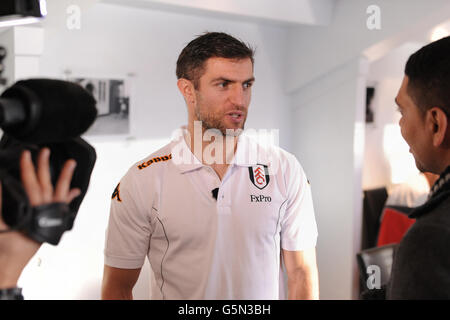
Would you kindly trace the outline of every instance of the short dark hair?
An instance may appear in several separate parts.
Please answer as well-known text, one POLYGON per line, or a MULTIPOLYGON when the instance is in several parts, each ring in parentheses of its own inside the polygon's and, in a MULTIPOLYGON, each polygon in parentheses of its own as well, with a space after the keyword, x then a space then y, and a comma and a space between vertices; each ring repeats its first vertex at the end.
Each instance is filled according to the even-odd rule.
POLYGON ((253 65, 254 61, 254 50, 250 46, 228 34, 220 32, 207 32, 202 35, 198 36, 185 47, 180 54, 177 61, 176 74, 178 79, 183 78, 193 81, 195 88, 198 88, 200 78, 204 72, 204 64, 209 58, 216 57, 234 59, 243 59, 250 58, 253 65))
POLYGON ((427 45, 423 47, 409 57, 405 67, 405 74, 409 79, 407 91, 419 108, 423 113, 433 107, 439 107, 445 112, 447 116, 450 116, 450 35, 427 45))

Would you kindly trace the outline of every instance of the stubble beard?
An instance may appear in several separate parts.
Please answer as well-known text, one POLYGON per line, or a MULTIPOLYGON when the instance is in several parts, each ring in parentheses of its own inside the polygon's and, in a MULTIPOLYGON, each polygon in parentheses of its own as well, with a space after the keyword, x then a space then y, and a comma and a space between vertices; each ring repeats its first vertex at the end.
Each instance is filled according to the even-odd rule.
POLYGON ((418 170, 423 173, 424 172, 432 172, 434 173, 432 169, 427 167, 427 168, 424 166, 422 162, 419 162, 415 157, 415 163, 418 170))
POLYGON ((221 132, 223 136, 239 136, 244 129, 246 118, 246 114, 245 117, 240 128, 235 129, 227 128, 223 120, 214 114, 215 113, 201 112, 199 104, 195 108, 195 114, 197 121, 201 121, 202 123, 203 130, 215 129, 221 132))

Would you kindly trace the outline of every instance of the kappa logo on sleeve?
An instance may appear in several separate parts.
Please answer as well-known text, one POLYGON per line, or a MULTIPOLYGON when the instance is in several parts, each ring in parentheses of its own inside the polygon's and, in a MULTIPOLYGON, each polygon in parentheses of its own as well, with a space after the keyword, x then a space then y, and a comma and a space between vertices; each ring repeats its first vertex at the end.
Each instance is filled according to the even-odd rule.
POLYGON ((162 162, 167 161, 171 159, 172 159, 172 154, 171 154, 159 157, 157 157, 153 158, 145 162, 144 162, 137 166, 139 170, 145 169, 146 168, 152 164, 158 162, 162 162))
POLYGON ((121 198, 120 197, 120 182, 116 187, 112 195, 112 200, 116 198, 116 199, 118 202, 122 202, 121 198))

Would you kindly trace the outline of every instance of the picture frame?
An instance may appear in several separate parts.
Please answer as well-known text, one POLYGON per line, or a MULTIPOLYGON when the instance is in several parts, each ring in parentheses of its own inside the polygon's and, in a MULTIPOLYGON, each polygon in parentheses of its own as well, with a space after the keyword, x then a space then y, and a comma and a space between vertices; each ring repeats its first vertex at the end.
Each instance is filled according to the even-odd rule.
POLYGON ((106 76, 97 76, 75 75, 70 74, 66 77, 66 81, 77 83, 90 93, 91 93, 97 103, 98 114, 94 122, 91 126, 84 134, 86 136, 99 136, 120 135, 125 136, 130 134, 130 109, 131 81, 130 77, 106 76))

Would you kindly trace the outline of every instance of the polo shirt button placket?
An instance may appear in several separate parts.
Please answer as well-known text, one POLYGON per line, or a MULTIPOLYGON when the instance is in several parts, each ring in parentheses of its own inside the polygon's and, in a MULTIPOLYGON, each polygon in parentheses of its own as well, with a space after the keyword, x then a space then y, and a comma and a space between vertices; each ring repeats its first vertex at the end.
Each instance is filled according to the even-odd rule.
POLYGON ((230 215, 231 213, 231 207, 230 186, 230 182, 228 178, 226 177, 225 176, 221 183, 219 188, 218 201, 218 211, 217 211, 219 215, 230 215))

